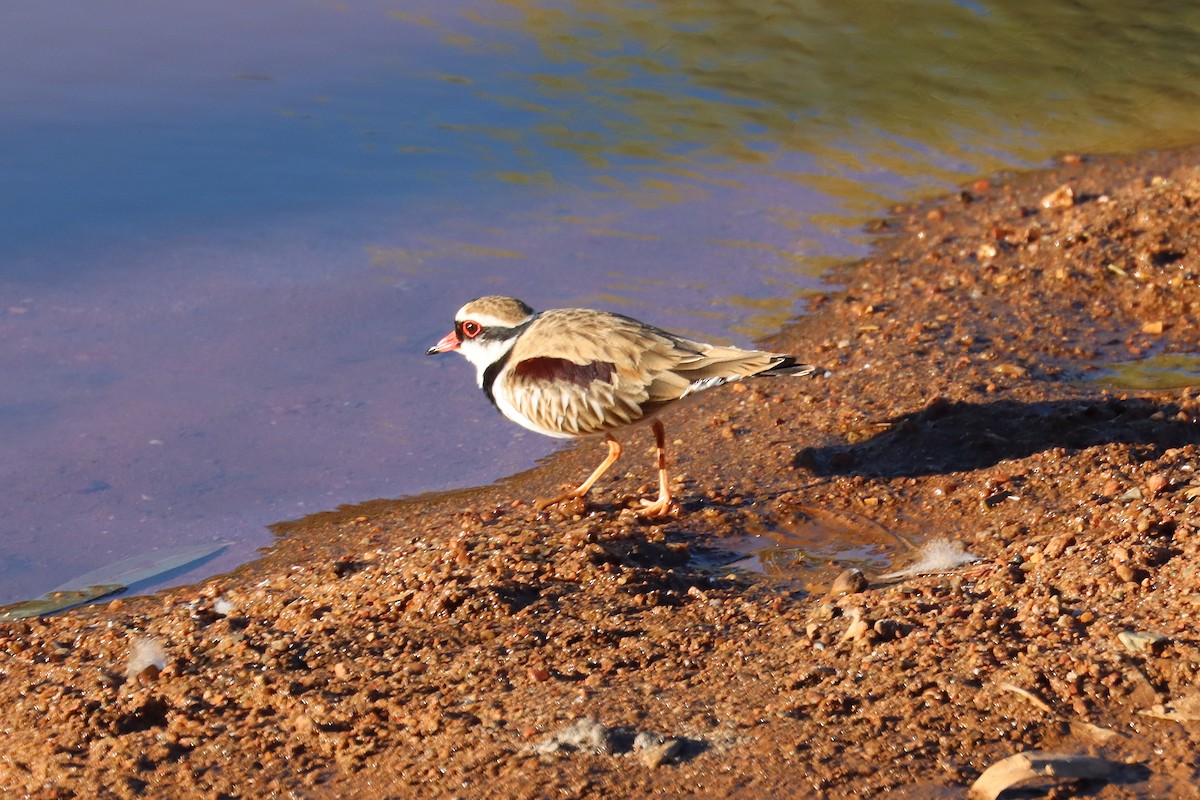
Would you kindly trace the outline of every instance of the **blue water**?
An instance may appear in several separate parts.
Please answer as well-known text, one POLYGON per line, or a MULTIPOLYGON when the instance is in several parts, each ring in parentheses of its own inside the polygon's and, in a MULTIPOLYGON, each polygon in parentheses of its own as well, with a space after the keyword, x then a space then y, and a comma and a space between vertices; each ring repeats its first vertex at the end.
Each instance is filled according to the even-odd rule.
POLYGON ((479 293, 511 292, 538 306, 588 304, 613 308, 697 335, 743 344, 796 314, 831 260, 863 255, 869 243, 860 226, 894 202, 939 191, 999 167, 1038 165, 1057 152, 1132 149, 1200 140, 1195 94, 1199 24, 1193 12, 1025 3, 916 2, 881 13, 877 4, 794 2, 736 4, 405 2, 212 2, 188 7, 110 0, 79 4, 51 1, 0 10, 0 603, 35 596, 110 562, 226 541, 229 549, 177 582, 230 569, 271 541, 265 525, 344 503, 485 483, 527 467, 557 446, 502 421, 477 390, 467 364, 420 354, 448 329, 455 308, 479 293))

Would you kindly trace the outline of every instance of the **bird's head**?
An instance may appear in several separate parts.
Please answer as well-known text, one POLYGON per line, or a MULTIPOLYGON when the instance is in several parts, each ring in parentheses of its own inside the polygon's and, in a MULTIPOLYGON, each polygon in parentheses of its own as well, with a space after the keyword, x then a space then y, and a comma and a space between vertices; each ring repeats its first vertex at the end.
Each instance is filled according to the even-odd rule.
POLYGON ((527 304, 515 298, 502 296, 486 296, 472 300, 459 309, 455 317, 454 329, 426 351, 428 356, 457 350, 478 368, 481 376, 485 369, 500 358, 511 348, 514 338, 535 313, 527 304))

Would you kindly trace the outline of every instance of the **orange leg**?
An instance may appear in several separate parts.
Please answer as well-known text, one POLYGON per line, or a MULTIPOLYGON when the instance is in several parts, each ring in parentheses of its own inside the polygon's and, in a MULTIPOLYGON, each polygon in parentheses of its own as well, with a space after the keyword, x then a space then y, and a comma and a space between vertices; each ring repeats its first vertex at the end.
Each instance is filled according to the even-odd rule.
POLYGON ((655 418, 652 424, 656 442, 659 479, 659 493, 656 501, 642 500, 643 508, 639 510, 639 514, 648 517, 659 517, 668 514, 675 505, 670 493, 668 482, 665 441, 665 429, 661 422, 655 418))
POLYGON ((585 481, 576 488, 558 497, 550 499, 541 499, 535 502, 535 508, 539 511, 549 506, 572 499, 579 498, 585 496, 599 478, 615 463, 622 453, 622 448, 620 444, 611 434, 607 434, 606 439, 608 447, 608 454, 601 463, 585 481))

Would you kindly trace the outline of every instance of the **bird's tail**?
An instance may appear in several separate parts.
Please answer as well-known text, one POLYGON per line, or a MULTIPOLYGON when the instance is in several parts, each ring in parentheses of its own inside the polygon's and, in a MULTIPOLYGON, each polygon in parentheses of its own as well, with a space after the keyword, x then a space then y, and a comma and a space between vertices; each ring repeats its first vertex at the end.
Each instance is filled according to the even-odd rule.
POLYGON ((756 374, 760 376, 790 376, 801 377, 811 375, 821 370, 817 365, 800 363, 796 357, 790 356, 778 356, 776 362, 761 372, 756 374))

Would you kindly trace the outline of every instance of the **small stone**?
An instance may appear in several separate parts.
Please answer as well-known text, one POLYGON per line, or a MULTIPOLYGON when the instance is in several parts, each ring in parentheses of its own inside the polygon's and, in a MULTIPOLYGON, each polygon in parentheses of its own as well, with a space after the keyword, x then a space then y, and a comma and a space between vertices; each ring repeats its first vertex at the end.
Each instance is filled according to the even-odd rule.
POLYGON ((1170 484, 1169 478, 1162 473, 1156 473, 1147 480, 1145 488, 1147 493, 1153 498, 1163 492, 1170 484))
POLYGON ((1073 207, 1075 200, 1075 195, 1072 187, 1068 184, 1064 184, 1041 198, 1039 205, 1045 209, 1063 209, 1073 207))
POLYGON ((841 609, 832 603, 828 602, 821 602, 814 606, 809 616, 809 621, 819 623, 830 621, 841 614, 841 609))
POLYGON ((897 638, 900 634, 900 626, 895 620, 889 619, 881 619, 874 624, 873 629, 878 638, 883 641, 889 641, 897 638))
POLYGON ((160 676, 161 670, 157 664, 151 663, 138 673, 137 678, 138 682, 144 685, 156 682, 160 676))
POLYGON ((842 641, 852 640, 857 641, 864 641, 868 638, 872 628, 871 623, 863 618, 859 609, 855 609, 851 614, 851 622, 843 636, 842 641))
POLYGON ((1118 634, 1117 639, 1130 654, 1155 654, 1161 651, 1169 640, 1166 636, 1153 632, 1138 632, 1126 630, 1118 634))
POLYGON ((856 568, 850 568, 839 574, 832 583, 829 594, 834 595, 853 594, 861 592, 868 588, 869 583, 863 572, 856 568))
POLYGON ((553 754, 566 750, 571 750, 606 755, 612 754, 612 746, 609 729, 591 717, 583 717, 544 740, 534 747, 534 751, 543 755, 553 754))
POLYGON ((649 768, 653 769, 681 754, 684 747, 684 740, 675 738, 667 738, 660 735, 648 732, 643 732, 638 734, 633 743, 633 749, 638 752, 643 763, 649 768))
POLYGON ((1053 559, 1063 554, 1067 547, 1071 546, 1075 541, 1074 534, 1067 533, 1058 536, 1048 542, 1042 552, 1044 559, 1053 559))

